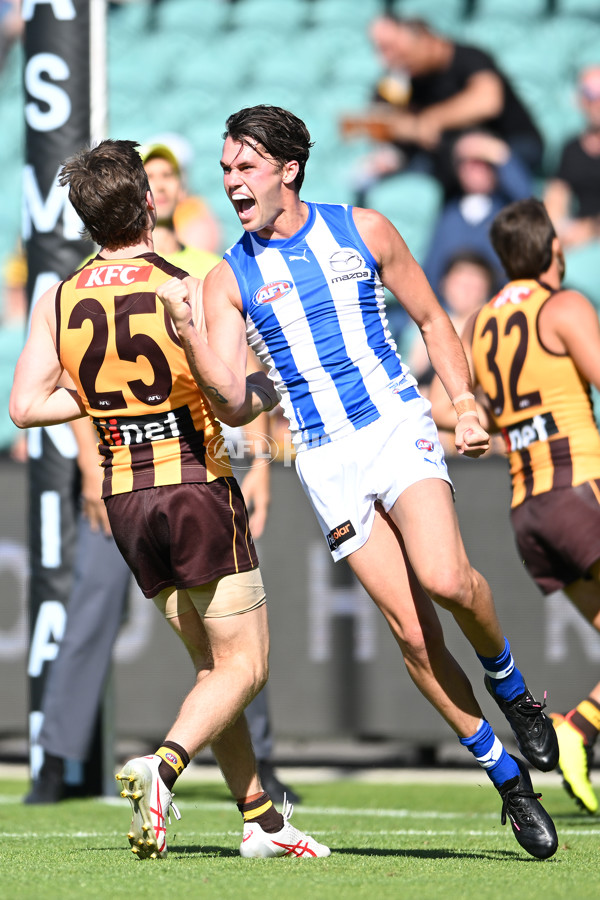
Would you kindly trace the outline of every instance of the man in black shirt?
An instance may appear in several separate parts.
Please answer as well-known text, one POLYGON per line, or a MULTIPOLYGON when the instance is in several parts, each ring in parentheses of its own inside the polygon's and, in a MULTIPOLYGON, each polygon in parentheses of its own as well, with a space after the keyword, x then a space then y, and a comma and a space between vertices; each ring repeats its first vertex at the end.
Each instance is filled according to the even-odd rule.
POLYGON ((341 129, 346 135, 367 134, 377 140, 394 144, 399 152, 397 169, 409 165, 412 170, 425 171, 435 175, 442 183, 448 194, 453 188, 452 159, 451 154, 453 142, 460 133, 475 126, 484 128, 507 143, 513 152, 534 172, 540 168, 543 150, 542 138, 531 116, 489 54, 475 47, 461 45, 433 32, 421 20, 402 20, 390 13, 374 19, 370 31, 371 39, 388 72, 377 84, 371 106, 364 114, 344 118, 341 129))
POLYGON ((586 121, 585 126, 580 133, 565 142, 557 172, 548 182, 544 198, 547 209, 563 245, 566 249, 598 240, 600 233, 600 66, 595 65, 584 68, 578 77, 577 94, 578 103, 586 121))

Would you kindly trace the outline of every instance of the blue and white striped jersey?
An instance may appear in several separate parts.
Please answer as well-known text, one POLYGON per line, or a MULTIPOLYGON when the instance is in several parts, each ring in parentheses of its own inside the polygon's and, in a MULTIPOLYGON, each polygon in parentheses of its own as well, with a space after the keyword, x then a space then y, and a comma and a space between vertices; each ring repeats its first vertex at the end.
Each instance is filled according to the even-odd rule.
POLYGON ((397 412, 403 401, 418 396, 414 379, 400 360, 385 317, 384 290, 375 260, 357 231, 350 206, 307 202, 309 214, 305 225, 292 237, 281 240, 266 240, 248 232, 224 254, 235 274, 243 300, 248 343, 268 368, 290 425, 294 445, 297 451, 342 437, 372 422, 393 406, 397 412))

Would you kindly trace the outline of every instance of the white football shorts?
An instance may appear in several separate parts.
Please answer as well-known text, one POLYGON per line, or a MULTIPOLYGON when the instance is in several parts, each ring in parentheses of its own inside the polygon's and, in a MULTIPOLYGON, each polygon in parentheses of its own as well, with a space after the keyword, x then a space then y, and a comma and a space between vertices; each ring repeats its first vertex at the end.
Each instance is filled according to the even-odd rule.
POLYGON ((443 479, 452 486, 436 427, 431 416, 429 401, 421 396, 403 405, 403 417, 387 414, 346 437, 297 453, 296 468, 302 485, 311 503, 335 561, 342 559, 362 546, 368 540, 374 520, 376 500, 387 513, 405 489, 418 481, 433 478, 443 479))

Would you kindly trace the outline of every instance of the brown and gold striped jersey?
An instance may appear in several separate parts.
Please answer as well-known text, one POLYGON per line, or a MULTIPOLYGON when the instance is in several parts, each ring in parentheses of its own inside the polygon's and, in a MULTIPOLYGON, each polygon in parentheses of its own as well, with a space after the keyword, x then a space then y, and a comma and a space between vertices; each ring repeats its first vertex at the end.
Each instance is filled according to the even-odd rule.
POLYGON ((551 289, 536 280, 518 280, 509 283, 483 307, 476 318, 472 342, 472 352, 476 377, 486 394, 491 415, 503 434, 509 459, 512 484, 512 507, 517 506, 529 497, 557 488, 577 485, 600 477, 600 437, 593 413, 589 384, 579 373, 570 356, 553 353, 544 346, 539 336, 538 319, 541 309, 553 293, 551 289))
POLYGON ((207 400, 193 378, 174 327, 154 289, 173 276, 183 278, 187 273, 152 252, 129 259, 102 259, 99 255, 61 284, 56 296, 57 350, 62 364, 73 380, 98 433, 100 454, 104 471, 103 497, 161 485, 211 481, 216 477, 232 475, 229 459, 218 423, 207 400))

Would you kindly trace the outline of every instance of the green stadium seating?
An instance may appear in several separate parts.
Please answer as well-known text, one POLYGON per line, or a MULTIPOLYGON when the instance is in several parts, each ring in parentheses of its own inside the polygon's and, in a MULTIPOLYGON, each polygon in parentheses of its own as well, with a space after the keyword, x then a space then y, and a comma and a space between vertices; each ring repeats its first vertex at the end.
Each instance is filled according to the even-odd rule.
POLYGON ((497 18, 502 17, 512 19, 518 22, 528 19, 540 18, 546 16, 548 11, 548 0, 476 0, 474 13, 477 18, 489 16, 497 18))
POLYGON ((238 0, 233 3, 221 3, 222 6, 229 6, 230 10, 228 19, 229 27, 240 29, 250 28, 260 26, 268 28, 273 42, 273 30, 277 39, 286 37, 306 25, 309 19, 311 4, 301 0, 286 0, 282 4, 281 0, 238 0))
POLYGON ((600 279, 597 275, 600 271, 600 241, 595 241, 585 245, 567 250, 565 255, 566 261, 566 267, 565 286, 580 291, 589 298, 600 313, 600 279))
POLYGON ((390 219, 402 235, 412 253, 418 261, 422 263, 427 250, 432 229, 442 203, 442 189, 433 177, 422 174, 405 173, 384 179, 369 190, 368 203, 390 219))
POLYGON ((557 10, 560 16, 580 16, 594 18, 600 21, 600 6, 596 0, 557 0, 557 10))
MULTIPOLYGON (((352 175, 361 156, 373 146, 363 140, 343 141, 338 128, 342 113, 364 108, 381 68, 368 38, 368 23, 385 8, 382 0, 191 0, 164 0, 154 6, 149 0, 132 0, 126 3, 109 5, 108 28, 109 127, 111 136, 147 140, 159 132, 175 131, 184 134, 196 150, 189 174, 190 184, 213 198, 233 239, 239 230, 223 194, 217 158, 226 115, 243 106, 266 102, 287 106, 305 119, 316 142, 307 172, 307 189, 313 199, 352 201, 352 175)), ((393 7, 398 14, 423 18, 461 42, 486 48, 511 78, 539 124, 547 143, 545 170, 551 174, 564 139, 577 131, 581 122, 573 89, 579 66, 600 60, 600 0, 555 0, 559 15, 543 17, 546 0, 476 0, 473 18, 465 18, 466 0, 396 0, 393 7)), ((19 221, 20 165, 18 148, 23 137, 20 59, 13 56, 0 76, 0 116, 5 137, 0 147, 2 210, 0 214, 0 255, 15 242, 19 221)), ((402 175, 373 187, 369 200, 398 224, 417 256, 422 253, 439 200, 437 187, 423 176, 402 175)))

